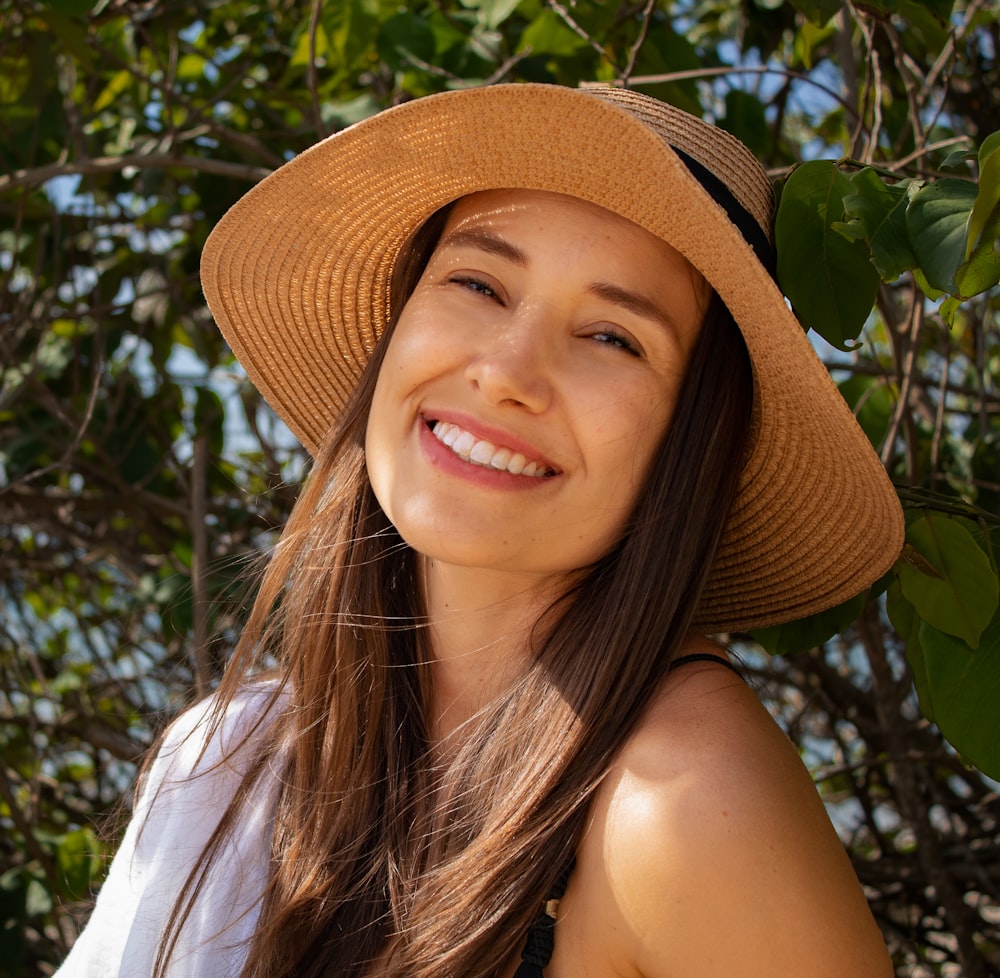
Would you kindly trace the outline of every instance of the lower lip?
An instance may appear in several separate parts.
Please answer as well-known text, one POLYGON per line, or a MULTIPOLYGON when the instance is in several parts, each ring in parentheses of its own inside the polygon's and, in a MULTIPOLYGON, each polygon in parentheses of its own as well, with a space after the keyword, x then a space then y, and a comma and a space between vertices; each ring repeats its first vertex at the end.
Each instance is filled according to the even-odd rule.
POLYGON ((556 477, 538 477, 518 475, 467 461, 458 455, 436 438, 427 423, 421 420, 419 424, 420 446, 425 456, 435 468, 477 485, 492 488, 524 490, 537 489, 553 482, 556 477))

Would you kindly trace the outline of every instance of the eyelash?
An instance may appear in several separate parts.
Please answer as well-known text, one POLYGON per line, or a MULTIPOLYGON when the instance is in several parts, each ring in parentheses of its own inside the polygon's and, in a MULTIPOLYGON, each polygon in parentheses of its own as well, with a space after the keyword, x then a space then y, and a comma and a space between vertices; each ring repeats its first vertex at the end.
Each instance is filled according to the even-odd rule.
MULTIPOLYGON (((603 341, 606 345, 619 349, 632 356, 638 357, 642 354, 626 335, 609 328, 604 328, 589 335, 591 339, 599 340, 603 337, 608 338, 603 341)), ((479 295, 499 301, 499 296, 493 287, 485 281, 473 276, 457 275, 450 278, 451 282, 479 295)))
POLYGON ((603 337, 608 337, 607 345, 620 349, 629 354, 636 357, 640 356, 640 352, 627 336, 612 329, 605 328, 591 334, 591 338, 596 339, 603 337))
POLYGON ((453 276, 450 281, 473 292, 489 298, 499 298, 495 290, 486 282, 481 279, 470 276, 453 276))

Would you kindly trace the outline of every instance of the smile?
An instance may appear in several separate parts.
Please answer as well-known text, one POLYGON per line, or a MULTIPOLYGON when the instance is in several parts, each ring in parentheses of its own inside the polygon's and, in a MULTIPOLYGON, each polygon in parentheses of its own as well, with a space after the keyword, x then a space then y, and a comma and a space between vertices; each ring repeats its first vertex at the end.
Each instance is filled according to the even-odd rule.
POLYGON ((554 471, 542 462, 529 459, 523 454, 504 447, 498 447, 487 441, 479 439, 469 432, 451 423, 440 421, 430 421, 430 427, 434 437, 462 459, 476 465, 527 477, 542 478, 555 475, 554 471))

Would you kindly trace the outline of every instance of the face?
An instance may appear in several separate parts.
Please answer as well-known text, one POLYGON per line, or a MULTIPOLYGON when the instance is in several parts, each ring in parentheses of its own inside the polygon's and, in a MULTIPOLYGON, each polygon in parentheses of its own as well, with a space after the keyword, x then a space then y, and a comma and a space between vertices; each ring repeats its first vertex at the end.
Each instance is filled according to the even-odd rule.
POLYGON ((688 263, 666 243, 623 218, 575 198, 541 192, 493 191, 465 197, 454 206, 440 241, 398 321, 379 374, 368 423, 366 449, 368 472, 377 499, 406 542, 421 554, 449 564, 548 577, 569 574, 598 560, 619 540, 652 459, 667 429, 707 301, 707 288, 688 263))

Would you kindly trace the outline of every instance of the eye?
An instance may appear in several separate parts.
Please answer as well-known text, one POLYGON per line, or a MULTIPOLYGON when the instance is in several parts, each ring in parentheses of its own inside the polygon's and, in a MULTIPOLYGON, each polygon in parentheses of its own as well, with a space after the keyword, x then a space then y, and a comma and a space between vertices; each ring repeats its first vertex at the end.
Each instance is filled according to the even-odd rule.
POLYGON ((636 343, 626 333, 607 327, 602 328, 590 334, 590 338, 602 343, 622 350, 636 357, 641 357, 641 352, 636 343))
POLYGON ((483 280, 470 275, 452 275, 449 280, 452 283, 460 286, 470 291, 484 296, 488 298, 499 298, 497 292, 490 284, 483 280))

